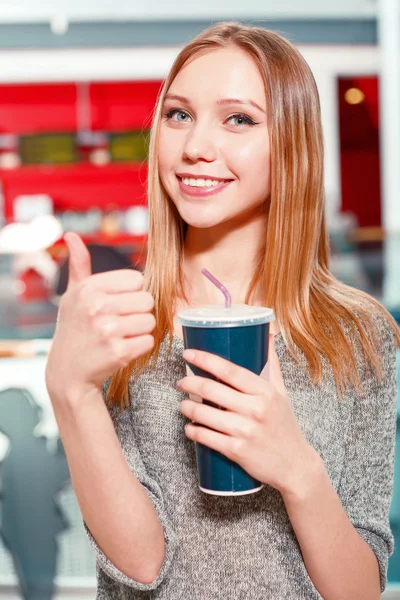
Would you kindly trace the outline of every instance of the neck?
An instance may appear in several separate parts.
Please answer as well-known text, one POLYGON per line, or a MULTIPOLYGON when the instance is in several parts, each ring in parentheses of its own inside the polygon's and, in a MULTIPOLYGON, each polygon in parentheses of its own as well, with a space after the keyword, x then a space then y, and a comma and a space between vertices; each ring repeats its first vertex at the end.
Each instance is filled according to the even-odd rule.
MULTIPOLYGON (((258 262, 264 250, 265 242, 265 215, 260 215, 250 222, 239 224, 235 227, 227 223, 223 223, 214 228, 202 229, 189 226, 186 235, 183 256, 183 270, 185 286, 185 292, 192 306, 207 304, 217 304, 223 301, 222 293, 200 272, 204 267, 213 274, 227 288, 231 295, 232 303, 245 303, 246 294, 258 262)), ((253 304, 263 305, 262 293, 255 290, 253 304)))

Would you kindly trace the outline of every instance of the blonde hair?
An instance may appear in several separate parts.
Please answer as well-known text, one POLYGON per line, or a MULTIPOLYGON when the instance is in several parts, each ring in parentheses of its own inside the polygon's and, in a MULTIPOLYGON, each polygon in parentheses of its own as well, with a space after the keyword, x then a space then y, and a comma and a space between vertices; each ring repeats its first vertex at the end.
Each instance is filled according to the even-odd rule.
POLYGON ((322 382, 324 356, 331 365, 340 397, 349 384, 360 390, 361 381, 357 371, 356 348, 345 334, 346 329, 363 351, 367 363, 381 378, 382 370, 378 355, 379 345, 374 329, 373 309, 377 309, 392 326, 400 346, 400 331, 391 315, 373 298, 338 281, 329 271, 329 245, 325 214, 323 183, 323 142, 318 91, 310 68, 294 46, 276 33, 261 28, 245 26, 238 23, 219 23, 205 30, 182 49, 175 61, 157 100, 150 140, 148 188, 149 216, 148 251, 143 288, 151 293, 155 301, 154 313, 157 325, 153 333, 155 342, 152 350, 113 374, 108 391, 108 400, 123 406, 129 406, 128 385, 133 369, 138 376, 150 363, 155 366, 163 339, 169 333, 171 349, 173 341, 175 300, 179 297, 187 301, 183 289, 182 257, 186 225, 160 183, 157 154, 160 124, 165 95, 182 67, 201 52, 228 47, 238 47, 252 57, 264 80, 269 120, 271 155, 271 185, 265 227, 265 250, 254 273, 245 301, 250 305, 253 291, 262 287, 266 306, 273 307, 284 339, 292 356, 298 361, 297 347, 306 357, 313 383, 322 382))

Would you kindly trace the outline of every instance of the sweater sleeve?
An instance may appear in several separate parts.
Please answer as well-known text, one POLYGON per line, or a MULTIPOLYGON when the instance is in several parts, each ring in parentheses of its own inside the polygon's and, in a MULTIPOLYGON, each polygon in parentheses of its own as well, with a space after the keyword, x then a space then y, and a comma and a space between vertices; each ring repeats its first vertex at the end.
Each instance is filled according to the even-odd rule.
POLYGON ((379 564, 381 592, 386 588, 388 560, 394 549, 394 541, 389 522, 389 510, 392 496, 394 467, 394 454, 396 430, 397 380, 396 357, 396 345, 394 332, 384 317, 379 316, 377 320, 378 332, 383 364, 383 378, 379 381, 375 374, 370 373, 363 377, 364 394, 354 399, 351 422, 347 436, 345 462, 340 481, 339 494, 346 513, 361 537, 367 542, 375 554, 379 564))
MULTIPOLYGON (((172 563, 177 543, 176 535, 170 523, 164 504, 161 489, 155 480, 147 473, 134 439, 131 421, 132 417, 130 409, 122 409, 118 406, 112 405, 104 399, 112 420, 124 455, 131 470, 140 482, 154 505, 164 532, 165 542, 165 559, 156 579, 148 585, 132 579, 122 572, 111 562, 98 545, 85 522, 83 522, 90 544, 95 553, 97 568, 102 570, 111 578, 118 583, 143 591, 152 590, 158 587, 165 577, 172 563)), ((105 382, 103 389, 103 396, 105 399, 110 379, 105 382)))

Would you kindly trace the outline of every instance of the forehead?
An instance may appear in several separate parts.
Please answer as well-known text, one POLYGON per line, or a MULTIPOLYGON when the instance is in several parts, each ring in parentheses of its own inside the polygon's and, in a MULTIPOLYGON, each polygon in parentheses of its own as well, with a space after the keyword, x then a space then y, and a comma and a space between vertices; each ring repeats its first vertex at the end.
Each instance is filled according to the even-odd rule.
POLYGON ((253 59, 249 54, 237 47, 208 50, 194 57, 180 70, 170 87, 169 92, 187 97, 194 103, 202 101, 212 102, 225 97, 240 98, 250 98, 265 109, 266 103, 264 83, 258 68, 253 59))

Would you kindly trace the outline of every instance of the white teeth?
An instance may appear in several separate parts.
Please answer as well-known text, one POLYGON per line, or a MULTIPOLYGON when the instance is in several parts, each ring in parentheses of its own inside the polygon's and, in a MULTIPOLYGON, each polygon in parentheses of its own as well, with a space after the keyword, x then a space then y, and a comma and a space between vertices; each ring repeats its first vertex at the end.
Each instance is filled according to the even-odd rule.
POLYGON ((222 183, 225 183, 225 181, 215 180, 200 178, 194 178, 182 177, 182 180, 185 185, 188 185, 194 187, 214 187, 222 183))

